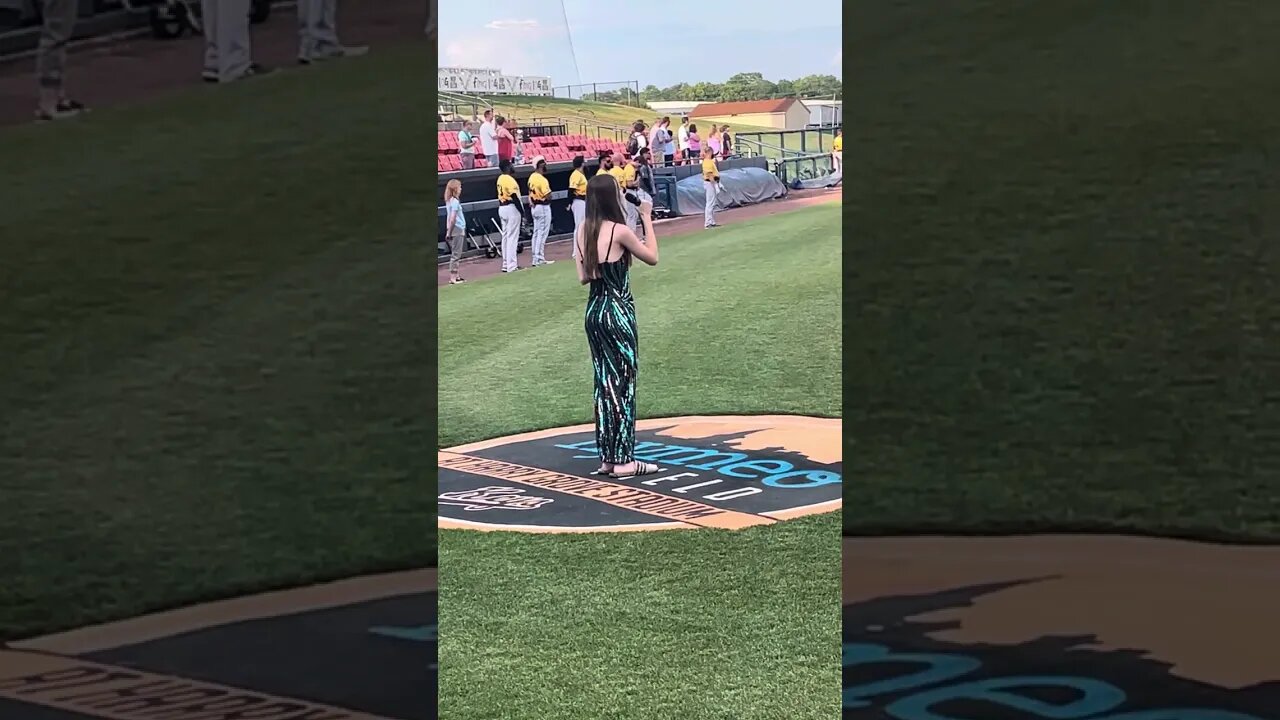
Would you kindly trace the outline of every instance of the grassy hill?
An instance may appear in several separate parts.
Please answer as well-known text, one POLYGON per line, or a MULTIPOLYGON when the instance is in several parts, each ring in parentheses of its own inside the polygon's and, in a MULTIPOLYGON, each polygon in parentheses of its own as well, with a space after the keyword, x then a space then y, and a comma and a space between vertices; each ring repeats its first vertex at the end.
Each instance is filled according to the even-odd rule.
POLYGON ((1280 95, 1276 95, 1280 4, 1235 0, 1204 3, 976 0, 963 3, 860 3, 849 6, 850 87, 857 88, 857 121, 850 127, 846 197, 858 232, 847 236, 846 302, 853 308, 845 333, 849 498, 844 513, 849 531, 1089 528, 1280 540, 1280 253, 1280 95))

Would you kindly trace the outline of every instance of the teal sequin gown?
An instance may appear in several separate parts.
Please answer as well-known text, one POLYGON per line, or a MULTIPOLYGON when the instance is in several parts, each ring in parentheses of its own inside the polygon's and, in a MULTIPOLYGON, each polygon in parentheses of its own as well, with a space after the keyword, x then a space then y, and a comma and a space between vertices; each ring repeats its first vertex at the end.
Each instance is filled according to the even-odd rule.
MULTIPOLYGON (((625 251, 618 261, 599 263, 599 277, 591 281, 585 316, 585 329, 593 360, 596 443, 602 462, 612 464, 624 464, 632 461, 635 447, 636 389, 638 364, 637 322, 633 297, 629 285, 630 254, 625 251)), ((611 251, 613 240, 611 235, 609 250, 604 257, 611 251)))

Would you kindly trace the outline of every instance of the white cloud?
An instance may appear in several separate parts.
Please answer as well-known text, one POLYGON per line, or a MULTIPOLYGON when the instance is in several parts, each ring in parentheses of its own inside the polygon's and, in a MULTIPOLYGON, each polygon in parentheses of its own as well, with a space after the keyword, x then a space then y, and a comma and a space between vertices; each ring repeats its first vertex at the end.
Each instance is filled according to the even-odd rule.
POLYGON ((540 23, 534 19, 499 19, 487 23, 484 27, 491 30, 498 30, 535 31, 540 28, 540 23))
POLYGON ((548 71, 545 59, 547 38, 563 33, 562 29, 545 27, 535 19, 498 19, 486 23, 481 31, 474 31, 444 42, 440 49, 440 65, 451 67, 496 68, 509 75, 546 75, 548 71))

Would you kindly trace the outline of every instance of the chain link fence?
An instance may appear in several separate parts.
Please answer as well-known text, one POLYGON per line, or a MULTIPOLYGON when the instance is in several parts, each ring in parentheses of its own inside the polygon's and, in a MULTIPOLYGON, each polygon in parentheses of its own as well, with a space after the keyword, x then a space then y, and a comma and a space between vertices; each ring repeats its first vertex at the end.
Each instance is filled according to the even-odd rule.
POLYGON ((640 97, 638 80, 594 83, 587 83, 552 87, 552 96, 556 98, 618 104, 636 107, 643 107, 640 97))

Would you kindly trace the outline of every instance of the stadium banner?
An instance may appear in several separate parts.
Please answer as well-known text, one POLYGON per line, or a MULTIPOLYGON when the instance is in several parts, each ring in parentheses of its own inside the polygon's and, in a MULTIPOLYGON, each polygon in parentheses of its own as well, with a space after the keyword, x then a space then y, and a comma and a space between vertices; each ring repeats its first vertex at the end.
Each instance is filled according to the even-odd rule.
POLYGON ((508 94, 532 96, 548 96, 552 94, 550 83, 550 78, 537 76, 520 76, 504 75, 500 70, 489 68, 438 67, 438 91, 479 94, 508 94))

